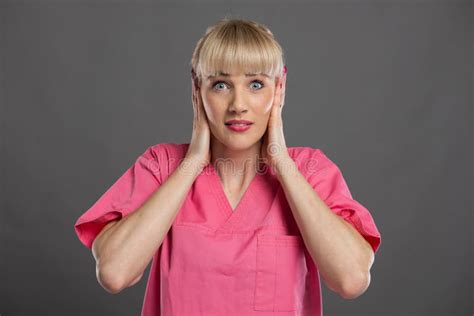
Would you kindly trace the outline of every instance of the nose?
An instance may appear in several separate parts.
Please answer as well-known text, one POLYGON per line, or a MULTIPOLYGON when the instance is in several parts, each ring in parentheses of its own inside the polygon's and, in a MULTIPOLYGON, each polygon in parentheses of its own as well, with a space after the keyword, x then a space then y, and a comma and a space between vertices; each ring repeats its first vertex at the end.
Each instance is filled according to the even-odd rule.
POLYGON ((245 96, 245 93, 236 89, 235 88, 235 92, 230 104, 229 109, 229 111, 239 113, 244 113, 248 111, 248 108, 245 96))

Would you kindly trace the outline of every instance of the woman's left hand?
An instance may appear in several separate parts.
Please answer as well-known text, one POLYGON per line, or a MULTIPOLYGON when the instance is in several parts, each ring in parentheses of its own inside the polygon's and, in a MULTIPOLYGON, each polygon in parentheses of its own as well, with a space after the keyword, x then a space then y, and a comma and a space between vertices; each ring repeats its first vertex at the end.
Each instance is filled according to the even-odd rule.
POLYGON ((285 159, 289 158, 283 130, 282 111, 285 99, 286 77, 286 65, 283 74, 278 80, 276 85, 275 94, 267 129, 263 137, 263 141, 260 154, 262 159, 268 166, 273 168, 277 167, 277 164, 285 161, 285 159))

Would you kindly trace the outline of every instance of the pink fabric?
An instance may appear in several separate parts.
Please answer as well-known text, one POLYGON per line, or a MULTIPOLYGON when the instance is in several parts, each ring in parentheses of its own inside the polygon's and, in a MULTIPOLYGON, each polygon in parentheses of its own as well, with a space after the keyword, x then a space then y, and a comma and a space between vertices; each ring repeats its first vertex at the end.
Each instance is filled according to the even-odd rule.
MULTIPOLYGON (((272 169, 257 174, 234 211, 227 199, 214 166, 208 165, 195 180, 171 228, 153 259, 149 275, 142 308, 142 316, 221 315, 276 315, 322 315, 321 283, 318 270, 306 248, 283 191, 272 169)), ((124 174, 107 190, 97 202, 78 218, 74 228, 81 242, 90 249, 94 239, 107 222, 127 215, 140 207, 174 170, 185 155, 189 144, 160 143, 148 148, 124 174)), ((356 228, 376 252, 381 242, 381 236, 369 211, 352 197, 340 170, 321 150, 308 147, 289 147, 288 151, 302 173, 318 194, 332 210, 356 228)))

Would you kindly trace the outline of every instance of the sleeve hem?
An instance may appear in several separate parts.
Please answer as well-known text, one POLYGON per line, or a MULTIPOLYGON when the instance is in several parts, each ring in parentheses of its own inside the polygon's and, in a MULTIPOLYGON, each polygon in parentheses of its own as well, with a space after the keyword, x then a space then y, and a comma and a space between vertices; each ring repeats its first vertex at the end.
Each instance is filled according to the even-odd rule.
POLYGON ((364 225, 357 213, 351 209, 342 209, 338 214, 343 219, 354 227, 363 237, 371 246, 375 255, 381 243, 381 238, 380 234, 376 232, 373 228, 367 225, 364 225), (350 212, 351 213, 348 217, 340 214, 346 214, 350 212))
POLYGON ((82 218, 76 222, 75 226, 75 230, 77 235, 80 240, 87 248, 92 249, 92 245, 94 240, 104 227, 108 223, 115 220, 119 220, 124 217, 125 211, 123 210, 113 210, 115 211, 110 211, 96 218, 82 218))

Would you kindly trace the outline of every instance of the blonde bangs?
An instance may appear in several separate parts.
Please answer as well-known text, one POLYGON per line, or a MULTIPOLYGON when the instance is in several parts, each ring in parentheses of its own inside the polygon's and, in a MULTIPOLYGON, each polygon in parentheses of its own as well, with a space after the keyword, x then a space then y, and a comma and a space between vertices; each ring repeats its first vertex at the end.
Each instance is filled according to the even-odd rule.
POLYGON ((238 19, 224 19, 215 25, 208 28, 204 37, 200 39, 195 50, 191 63, 196 72, 200 82, 208 76, 213 75, 218 75, 219 72, 232 73, 239 71, 256 74, 265 74, 273 78, 279 76, 283 70, 284 62, 282 48, 274 38, 270 30, 264 26, 255 22, 238 19))

